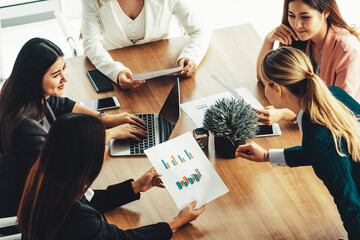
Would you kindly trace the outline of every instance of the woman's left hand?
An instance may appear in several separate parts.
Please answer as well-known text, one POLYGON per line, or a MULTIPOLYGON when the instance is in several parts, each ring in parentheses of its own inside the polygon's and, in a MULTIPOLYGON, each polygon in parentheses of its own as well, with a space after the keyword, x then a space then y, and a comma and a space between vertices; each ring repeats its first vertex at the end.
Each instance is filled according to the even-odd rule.
POLYGON ((107 126, 114 127, 125 123, 129 123, 137 126, 141 128, 145 128, 146 126, 145 122, 141 119, 133 114, 128 113, 126 112, 122 112, 122 113, 111 115, 112 114, 107 114, 103 117, 103 121, 107 126))
POLYGON ((238 146, 237 151, 236 149, 235 155, 236 157, 240 157, 256 162, 264 162, 269 161, 269 153, 260 146, 254 142, 249 142, 251 143, 246 143, 248 144, 238 146))
POLYGON ((136 181, 132 182, 132 185, 135 193, 144 192, 145 192, 155 186, 157 187, 164 188, 165 188, 162 181, 159 177, 161 177, 161 174, 157 173, 153 167, 149 170, 143 175, 138 179, 136 181))
POLYGON ((178 61, 178 66, 184 67, 183 68, 179 74, 179 75, 183 75, 189 77, 190 77, 195 73, 196 69, 196 65, 193 59, 189 58, 183 58, 178 61))

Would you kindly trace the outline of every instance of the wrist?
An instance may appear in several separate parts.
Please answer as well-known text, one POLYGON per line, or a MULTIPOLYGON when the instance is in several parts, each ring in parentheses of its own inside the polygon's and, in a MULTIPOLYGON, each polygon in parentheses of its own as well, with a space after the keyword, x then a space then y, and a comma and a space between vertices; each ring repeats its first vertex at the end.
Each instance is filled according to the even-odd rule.
POLYGON ((284 120, 291 121, 295 121, 297 120, 297 116, 294 112, 289 109, 285 108, 283 108, 282 110, 281 108, 281 113, 283 121, 284 120))
POLYGON ((269 36, 266 36, 264 40, 264 45, 272 49, 274 45, 274 42, 276 41, 272 40, 269 36))
POLYGON ((174 219, 168 222, 169 225, 172 231, 176 230, 177 229, 183 225, 178 219, 176 216, 174 219))
POLYGON ((112 130, 111 129, 107 129, 105 132, 106 134, 105 139, 105 143, 106 145, 109 141, 110 143, 111 138, 112 140, 113 138, 112 130))
POLYGON ((265 151, 264 154, 264 162, 269 162, 269 151, 265 151))
POLYGON ((108 114, 107 115, 104 111, 101 117, 101 119, 100 117, 100 112, 98 117, 100 118, 100 120, 106 125, 110 125, 112 117, 112 115, 108 114))
POLYGON ((136 194, 140 192, 137 180, 135 182, 134 180, 131 184, 134 192, 136 194))

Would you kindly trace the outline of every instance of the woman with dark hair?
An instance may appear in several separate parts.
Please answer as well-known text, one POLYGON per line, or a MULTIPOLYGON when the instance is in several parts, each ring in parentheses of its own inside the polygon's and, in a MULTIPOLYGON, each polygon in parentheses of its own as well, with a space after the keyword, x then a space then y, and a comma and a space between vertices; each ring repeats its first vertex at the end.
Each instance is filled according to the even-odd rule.
POLYGON ((27 173, 38 157, 40 150, 51 125, 56 118, 66 113, 75 112, 84 113, 99 117, 107 126, 114 127, 106 130, 106 142, 113 138, 126 138, 130 137, 139 140, 139 136, 145 136, 144 125, 143 121, 133 115, 126 113, 110 115, 95 111, 82 106, 67 98, 60 97, 63 93, 67 80, 65 71, 66 65, 62 51, 54 44, 48 40, 40 38, 33 38, 23 46, 18 55, 11 74, 5 83, 0 93, 0 190, 4 193, 0 199, 0 217, 12 216, 16 214, 27 173))
POLYGON ((89 187, 98 175, 102 167, 104 155, 105 129, 101 121, 94 117, 83 114, 66 114, 55 121, 50 130, 39 158, 31 169, 25 187, 18 213, 18 223, 24 239, 31 240, 77 239, 154 239, 158 240, 171 238, 173 230, 195 219, 205 210, 205 206, 193 211, 195 203, 189 205, 181 211, 177 217, 167 223, 164 222, 124 231, 109 223, 104 219, 102 213, 140 198, 140 192, 144 192, 155 186, 163 187, 158 173, 151 169, 136 181, 130 180, 110 186, 105 190, 89 191, 89 187))
MULTIPOLYGON (((281 46, 285 45, 294 47, 305 52, 310 59, 316 74, 324 81, 327 86, 336 86, 343 89, 356 100, 360 103, 360 48, 359 33, 353 28, 349 26, 341 16, 339 9, 335 0, 284 0, 282 24, 268 34, 265 39, 257 61, 257 76, 260 81, 260 66, 263 59, 267 52, 273 49, 274 41, 279 41, 281 46)), ((259 111, 259 119, 264 123, 269 125, 280 120, 294 120, 296 115, 287 109, 275 109, 271 106, 259 111)))
POLYGON ((349 239, 360 239, 360 117, 360 104, 341 88, 335 87, 327 87, 321 79, 314 73, 312 64, 306 55, 300 50, 290 47, 284 47, 269 52, 265 57, 261 66, 261 77, 265 87, 265 93, 270 102, 276 107, 289 109, 297 114, 297 122, 302 135, 302 146, 285 149, 272 149, 266 151, 253 142, 237 147, 236 156, 258 162, 270 161, 273 166, 288 166, 292 167, 303 166, 312 166, 317 176, 322 180, 332 196, 336 204, 345 228, 348 233, 349 239))

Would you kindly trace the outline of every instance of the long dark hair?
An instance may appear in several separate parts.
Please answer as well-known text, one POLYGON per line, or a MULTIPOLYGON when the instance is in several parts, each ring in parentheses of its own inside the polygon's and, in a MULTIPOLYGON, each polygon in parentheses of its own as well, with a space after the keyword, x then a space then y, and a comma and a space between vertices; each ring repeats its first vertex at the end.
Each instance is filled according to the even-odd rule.
MULTIPOLYGON (((300 0, 311 7, 321 13, 326 12, 330 13, 327 19, 327 23, 330 25, 334 25, 346 29, 358 39, 360 40, 359 34, 354 27, 350 27, 345 21, 341 15, 336 0, 300 0)), ((284 0, 282 23, 291 28, 288 19, 288 13, 289 3, 296 0, 284 0)), ((291 46, 295 47, 304 51, 306 47, 306 42, 300 41, 293 41, 291 46)))
POLYGON ((28 176, 18 212, 18 221, 20 230, 25 237, 30 240, 45 240, 54 239, 57 233, 73 204, 80 199, 98 175, 101 169, 104 157, 105 143, 105 125, 98 119, 89 115, 72 113, 64 115, 59 118, 53 123, 46 140, 39 158, 32 167, 28 176))
POLYGON ((24 44, 17 57, 12 71, 10 76, 6 81, 0 93, 0 154, 13 153, 11 142, 12 142, 12 134, 14 130, 19 124, 24 117, 26 117, 37 120, 44 116, 46 108, 46 99, 44 98, 43 81, 43 77, 51 66, 56 62, 59 57, 64 55, 60 48, 50 41, 42 38, 33 38, 24 44))

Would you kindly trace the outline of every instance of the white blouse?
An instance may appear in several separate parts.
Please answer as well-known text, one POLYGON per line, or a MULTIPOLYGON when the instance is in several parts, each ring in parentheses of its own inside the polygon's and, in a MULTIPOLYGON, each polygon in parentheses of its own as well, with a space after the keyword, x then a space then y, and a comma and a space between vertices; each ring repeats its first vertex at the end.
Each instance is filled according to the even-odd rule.
POLYGON ((118 61, 114 61, 110 55, 106 50, 120 48, 135 45, 142 44, 163 39, 168 37, 170 24, 172 17, 175 16, 179 22, 184 28, 189 37, 185 46, 178 57, 177 61, 185 57, 193 59, 198 66, 205 55, 210 41, 211 33, 205 26, 199 15, 195 11, 191 0, 144 0, 144 5, 141 14, 133 21, 126 16, 116 0, 82 0, 82 12, 81 31, 83 38, 84 53, 90 60, 94 64, 96 68, 115 82, 117 82, 117 77, 120 72, 128 68, 118 61))
POLYGON ((116 10, 120 13, 118 14, 117 14, 119 22, 123 27, 123 29, 126 35, 129 39, 134 44, 140 40, 144 39, 145 35, 145 8, 144 6, 138 16, 134 19, 132 19, 124 13, 119 4, 117 9, 116 10))

